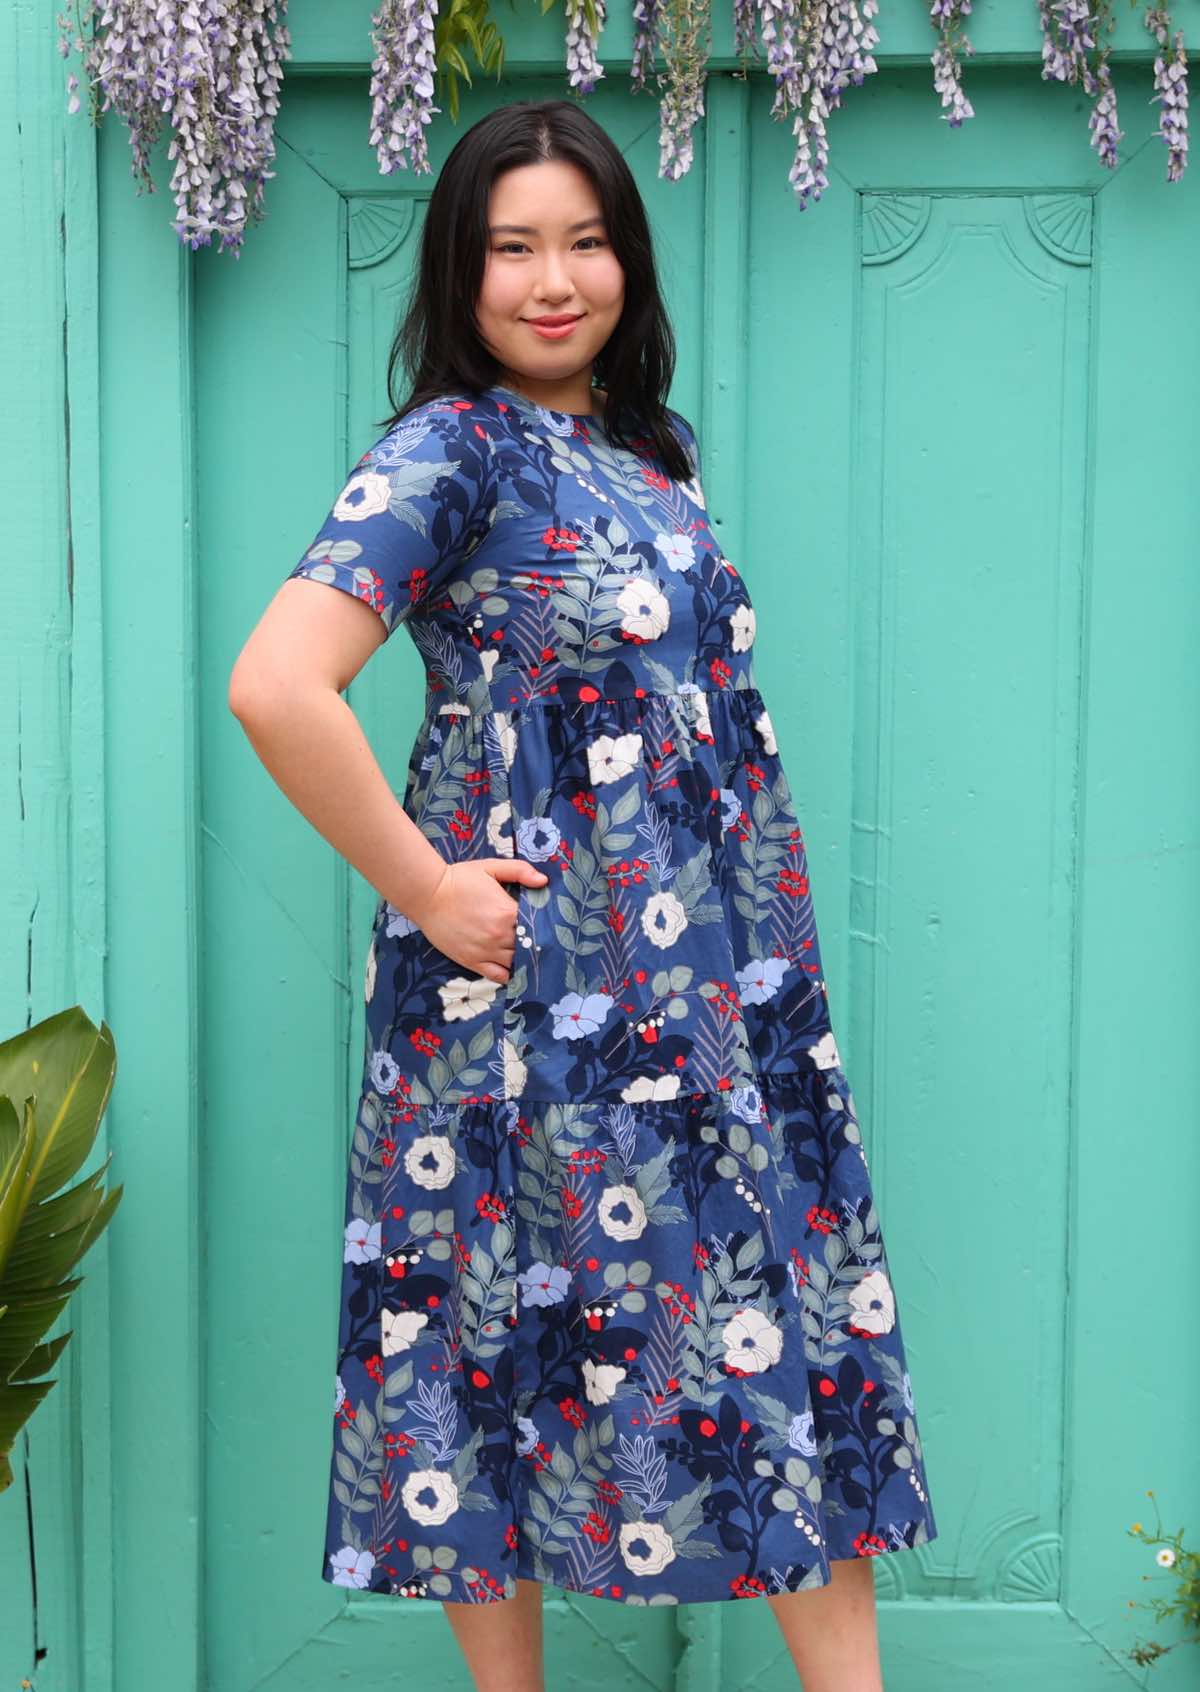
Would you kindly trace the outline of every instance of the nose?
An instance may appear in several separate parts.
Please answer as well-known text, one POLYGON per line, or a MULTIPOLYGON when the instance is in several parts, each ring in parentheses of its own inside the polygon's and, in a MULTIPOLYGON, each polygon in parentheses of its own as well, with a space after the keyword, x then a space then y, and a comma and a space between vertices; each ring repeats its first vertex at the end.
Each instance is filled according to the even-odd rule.
POLYGON ((572 295, 573 288, 566 263, 561 259, 552 253, 548 253, 543 260, 536 290, 537 295, 553 302, 572 295))

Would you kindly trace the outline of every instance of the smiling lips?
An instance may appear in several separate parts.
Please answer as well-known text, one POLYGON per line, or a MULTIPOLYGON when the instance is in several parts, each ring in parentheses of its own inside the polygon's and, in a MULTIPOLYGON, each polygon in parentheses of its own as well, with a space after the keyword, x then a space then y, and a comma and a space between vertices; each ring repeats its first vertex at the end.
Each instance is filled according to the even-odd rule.
POLYGON ((570 334, 582 314, 572 316, 555 315, 525 321, 540 335, 545 338, 563 338, 570 334))

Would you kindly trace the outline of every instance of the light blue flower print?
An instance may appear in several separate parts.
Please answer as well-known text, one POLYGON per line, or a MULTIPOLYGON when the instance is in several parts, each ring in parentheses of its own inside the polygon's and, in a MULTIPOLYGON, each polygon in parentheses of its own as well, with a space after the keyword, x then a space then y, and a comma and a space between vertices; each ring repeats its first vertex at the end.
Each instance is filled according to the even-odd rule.
POLYGON ((378 1259, 381 1254, 381 1221, 368 1223, 362 1218, 354 1218, 345 1226, 344 1262, 363 1263, 378 1259))
POLYGON ((417 931, 418 925, 401 912, 389 902, 385 904, 386 918, 384 929, 385 936, 389 938, 407 936, 417 931))
POLYGON ((553 1034, 556 1039, 575 1039, 598 1032, 613 1007, 614 998, 602 993, 590 994, 585 997, 577 993, 569 993, 548 1007, 555 1020, 553 1034))
POLYGON ((571 1275, 565 1267, 549 1265, 540 1261, 534 1263, 517 1277, 521 1289, 523 1305, 544 1308, 564 1302, 570 1289, 571 1275))
POLYGON ((728 788, 720 788, 719 793, 720 801, 723 807, 722 820, 722 828, 727 829, 733 826, 737 821, 741 812, 741 802, 736 792, 728 788))
POLYGON ((373 1553, 368 1550, 357 1550, 350 1546, 344 1546, 330 1557, 332 1584, 356 1588, 365 1588, 369 1586, 372 1576, 375 1560, 373 1553))
POLYGON ((431 727, 426 747, 421 760, 420 767, 422 772, 426 773, 433 768, 440 754, 440 750, 444 737, 440 727, 434 723, 431 727))
POLYGON ((814 1415, 810 1409, 796 1415, 789 1426, 788 1439, 789 1446, 804 1455, 812 1456, 817 1451, 817 1444, 814 1434, 814 1415))
POLYGON ((660 532, 655 538, 655 545, 667 566, 672 572, 681 573, 692 567, 695 562, 695 549, 692 537, 685 534, 668 535, 660 532))
POLYGON ((743 968, 736 971, 740 997, 743 1004, 763 1004, 773 997, 778 990, 787 968, 787 959, 771 957, 766 959, 753 959, 743 968))
POLYGON ((370 1062, 370 1076, 372 1084, 376 1091, 383 1094, 389 1093, 395 1085, 400 1075, 399 1065, 388 1051, 380 1049, 373 1053, 370 1062))
POLYGON ((525 820, 518 825, 516 833, 517 855, 531 862, 540 862, 550 857, 558 848, 561 841, 561 832, 555 824, 546 818, 535 817, 525 820))
POLYGON ((538 1441, 538 1431, 535 1423, 529 1417, 519 1417, 516 1424, 519 1435, 515 1445, 516 1455, 521 1456, 526 1456, 534 1449, 538 1441))
POLYGON ((762 1115, 763 1103, 761 1091, 755 1086, 748 1085, 735 1088, 731 1096, 731 1109, 741 1120, 749 1124, 759 1121, 762 1115))

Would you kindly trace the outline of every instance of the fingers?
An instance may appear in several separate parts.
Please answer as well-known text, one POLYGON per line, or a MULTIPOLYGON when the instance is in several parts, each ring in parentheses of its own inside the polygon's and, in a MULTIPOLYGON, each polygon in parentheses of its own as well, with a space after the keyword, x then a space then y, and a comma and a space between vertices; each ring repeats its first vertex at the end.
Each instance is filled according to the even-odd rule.
POLYGON ((518 882, 522 884, 535 887, 543 885, 547 880, 547 876, 533 865, 523 860, 517 859, 498 858, 492 859, 478 860, 493 878, 502 882, 518 882))
POLYGON ((507 984, 511 970, 499 964, 489 962, 480 966, 479 973, 488 979, 501 985, 507 984))

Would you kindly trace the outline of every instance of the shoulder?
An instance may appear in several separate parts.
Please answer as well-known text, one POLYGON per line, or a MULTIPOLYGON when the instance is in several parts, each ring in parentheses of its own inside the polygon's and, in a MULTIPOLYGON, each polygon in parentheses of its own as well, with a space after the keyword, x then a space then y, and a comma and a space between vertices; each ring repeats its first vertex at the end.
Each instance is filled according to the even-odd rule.
POLYGON ((363 455, 358 468, 386 475, 396 484, 432 478, 428 492, 437 482, 467 483, 480 496, 492 482, 492 444, 485 424, 490 420, 487 403, 464 392, 450 392, 425 400, 394 421, 363 455))

